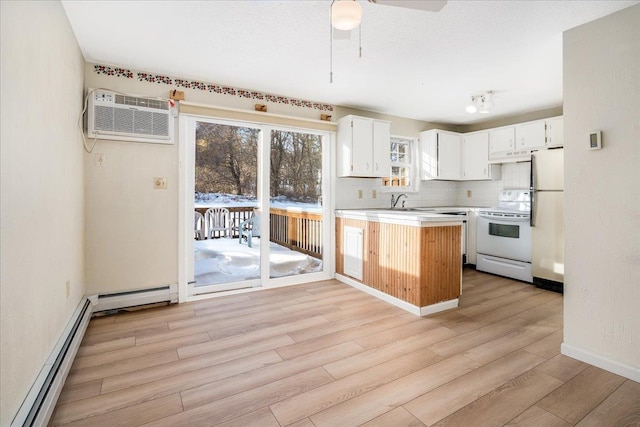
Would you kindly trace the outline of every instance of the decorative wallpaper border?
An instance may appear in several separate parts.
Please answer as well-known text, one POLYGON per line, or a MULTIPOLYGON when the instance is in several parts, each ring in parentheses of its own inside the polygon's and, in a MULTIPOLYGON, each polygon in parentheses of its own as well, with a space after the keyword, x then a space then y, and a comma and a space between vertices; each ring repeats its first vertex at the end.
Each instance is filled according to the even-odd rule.
POLYGON ((275 103, 315 109, 322 111, 334 111, 333 105, 314 102, 264 93, 256 91, 251 91, 232 87, 197 81, 181 79, 163 75, 140 72, 135 72, 131 70, 123 68, 100 65, 95 64, 94 69, 96 74, 133 79, 136 74, 139 81, 146 81, 152 83, 163 84, 180 87, 188 89, 195 89, 214 93, 264 101, 275 103))

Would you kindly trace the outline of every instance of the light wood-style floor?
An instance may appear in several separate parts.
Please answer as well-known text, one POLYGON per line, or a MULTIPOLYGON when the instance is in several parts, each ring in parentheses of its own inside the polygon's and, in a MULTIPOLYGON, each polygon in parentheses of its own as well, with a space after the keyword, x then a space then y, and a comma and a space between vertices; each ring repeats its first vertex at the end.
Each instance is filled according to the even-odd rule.
POLYGON ((96 318, 92 320, 56 408, 52 425, 87 426, 288 426, 505 426, 640 426, 640 384, 558 354, 562 340, 563 296, 504 278, 466 270, 460 308, 422 319, 334 280, 96 318))

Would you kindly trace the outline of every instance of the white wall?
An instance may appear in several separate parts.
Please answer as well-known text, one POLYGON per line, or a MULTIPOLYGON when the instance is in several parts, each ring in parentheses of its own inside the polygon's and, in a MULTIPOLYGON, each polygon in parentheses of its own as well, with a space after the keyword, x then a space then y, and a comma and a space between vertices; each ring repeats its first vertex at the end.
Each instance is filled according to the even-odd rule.
MULTIPOLYGON (((85 154, 85 173, 87 189, 87 236, 86 241, 87 249, 86 272, 88 293, 110 293, 176 284, 178 280, 178 141, 173 145, 163 145, 103 140, 99 140, 93 154, 85 154), (168 190, 153 190, 153 177, 168 177, 168 190), (96 153, 105 154, 105 165, 101 167, 96 166, 96 153)), ((128 78, 98 74, 94 70, 94 64, 85 64, 85 88, 103 88, 137 95, 167 98, 173 86, 138 80, 134 70, 134 78, 128 78)), ((252 111, 259 101, 194 89, 177 88, 185 92, 186 101, 252 111)), ((316 119, 323 113, 317 109, 297 107, 292 105, 267 103, 270 113, 316 119)))
POLYGON ((640 381, 640 6, 634 6, 564 33, 564 115, 565 137, 565 320, 563 352, 569 354, 640 381), (602 130, 603 150, 588 151, 588 132, 602 130))
MULTIPOLYGON (((92 154, 85 153, 85 177, 87 189, 86 206, 86 274, 87 290, 88 294, 117 292, 175 284, 178 279, 177 261, 178 257, 178 144, 168 145, 98 139, 92 154), (167 177, 167 190, 154 190, 154 177, 167 177), (104 154, 105 166, 98 166, 96 160, 97 154, 104 154)), ((106 88, 128 93, 167 98, 168 86, 141 82, 136 79, 126 79, 95 74, 92 64, 85 64, 85 88, 106 88)))
POLYGON ((54 345, 84 294, 84 197, 82 147, 79 131, 76 124, 81 110, 83 78, 83 59, 60 2, 27 2, 1 1, 0 6, 1 26, 1 160, 0 303, 1 335, 0 366, 0 425, 9 425, 54 345))

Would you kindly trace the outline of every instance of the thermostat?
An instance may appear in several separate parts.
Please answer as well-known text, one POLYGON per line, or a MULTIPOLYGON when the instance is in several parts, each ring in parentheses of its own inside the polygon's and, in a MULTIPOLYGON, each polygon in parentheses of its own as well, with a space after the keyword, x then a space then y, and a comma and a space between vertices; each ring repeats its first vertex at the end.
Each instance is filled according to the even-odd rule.
POLYGON ((589 134, 589 149, 592 150, 597 150, 602 148, 601 133, 601 131, 594 131, 589 134))

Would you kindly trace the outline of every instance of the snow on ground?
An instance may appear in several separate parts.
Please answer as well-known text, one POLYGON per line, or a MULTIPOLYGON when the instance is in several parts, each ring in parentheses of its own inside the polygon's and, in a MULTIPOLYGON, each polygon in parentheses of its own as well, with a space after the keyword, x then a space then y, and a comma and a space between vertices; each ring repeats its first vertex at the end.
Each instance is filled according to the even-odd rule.
MULTIPOLYGON (((252 279, 258 279, 260 275, 259 265, 260 261, 260 238, 251 239, 253 248, 249 248, 246 242, 240 244, 238 239, 226 238, 194 241, 194 258, 195 286, 199 286, 228 283, 252 279)), ((270 277, 282 277, 321 271, 323 261, 270 242, 270 277)))
MULTIPOLYGON (((195 207, 241 207, 247 206, 252 207, 257 207, 258 202, 255 197, 222 193, 195 193, 194 199, 195 207)), ((290 200, 283 196, 280 196, 270 199, 271 207, 278 208, 296 208, 300 210, 311 212, 322 212, 322 206, 318 203, 307 203, 290 200)))

